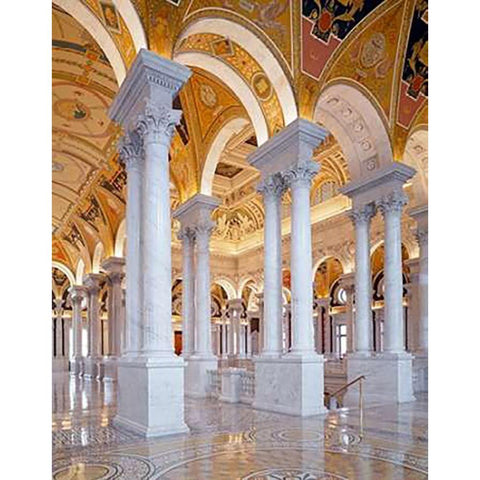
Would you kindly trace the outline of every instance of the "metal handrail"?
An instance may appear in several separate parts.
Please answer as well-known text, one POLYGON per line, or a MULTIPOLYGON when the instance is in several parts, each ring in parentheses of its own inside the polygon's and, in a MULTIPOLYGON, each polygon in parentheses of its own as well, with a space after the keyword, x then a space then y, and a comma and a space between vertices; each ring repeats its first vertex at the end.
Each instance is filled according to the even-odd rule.
POLYGON ((366 378, 363 374, 352 381, 346 384, 332 394, 327 394, 331 397, 334 397, 339 393, 348 388, 352 385, 366 378))

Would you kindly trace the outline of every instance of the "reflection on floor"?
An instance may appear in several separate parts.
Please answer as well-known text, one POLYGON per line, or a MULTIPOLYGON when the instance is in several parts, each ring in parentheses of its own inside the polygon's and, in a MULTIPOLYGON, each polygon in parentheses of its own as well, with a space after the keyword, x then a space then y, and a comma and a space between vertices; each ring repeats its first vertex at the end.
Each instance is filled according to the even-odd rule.
POLYGON ((147 441, 135 435, 112 426, 112 419, 115 413, 115 386, 96 381, 82 380, 55 374, 53 388, 53 479, 58 480, 122 479, 209 480, 334 480, 349 479, 414 480, 427 478, 427 399, 423 397, 410 405, 378 407, 365 410, 363 436, 360 428, 358 412, 335 412, 323 417, 312 417, 304 419, 252 410, 249 406, 224 404, 213 400, 186 400, 186 419, 192 433, 147 441))

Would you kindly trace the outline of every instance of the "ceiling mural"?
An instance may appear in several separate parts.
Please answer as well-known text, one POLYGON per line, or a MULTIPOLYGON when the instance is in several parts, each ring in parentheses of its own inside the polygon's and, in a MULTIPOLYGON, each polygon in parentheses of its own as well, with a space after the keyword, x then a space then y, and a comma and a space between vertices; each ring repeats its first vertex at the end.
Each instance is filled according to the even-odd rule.
POLYGON ((302 72, 318 80, 329 58, 350 32, 376 8, 385 0, 302 0, 302 18, 301 37, 302 54, 301 58, 302 72))
POLYGON ((276 93, 266 73, 254 58, 250 54, 237 44, 228 38, 219 35, 202 33, 204 34, 194 34, 182 40, 176 50, 176 53, 195 51, 207 54, 216 58, 227 64, 235 70, 245 81, 259 101, 263 113, 267 123, 270 135, 274 134, 284 126, 283 113, 276 93))
MULTIPOLYGON (((285 126, 279 98, 269 79, 272 74, 230 37, 213 33, 196 33, 177 41, 184 29, 200 18, 223 18, 244 26, 263 42, 280 64, 292 86, 300 115, 309 120, 320 93, 327 85, 343 82, 356 86, 371 100, 387 126, 396 160, 404 161, 405 146, 412 133, 428 127, 428 3, 423 0, 277 0, 131 0, 137 11, 152 50, 171 59, 174 53, 197 52, 205 54, 228 65, 242 78, 257 100, 271 137, 285 126)), ((117 160, 116 144, 121 132, 108 118, 107 111, 118 89, 115 74, 105 55, 92 36, 73 17, 54 5, 52 12, 52 257, 75 271, 80 258, 88 274, 95 247, 101 241, 107 256, 113 254, 115 234, 125 214, 126 172, 117 160)), ((203 170, 210 149, 219 132, 233 119, 241 118, 247 121, 226 143, 214 168, 212 192, 223 202, 213 215, 217 226, 212 238, 229 252, 238 252, 262 236, 264 213, 261 196, 255 190, 260 175, 246 160, 258 145, 253 126, 235 91, 229 88, 213 73, 192 67, 193 74, 174 102, 174 107, 183 111, 181 122, 176 126, 170 149, 170 165, 172 209, 200 191, 203 170)), ((312 205, 318 205, 337 196, 339 188, 350 180, 347 162, 336 140, 331 134, 314 153, 315 160, 321 164, 320 173, 314 178, 311 193, 312 205)), ((136 56, 133 37, 112 0, 81 0, 106 28, 127 68, 136 56)), ((283 197, 282 218, 289 217, 291 200, 288 194, 283 197)), ((426 152, 421 159, 426 178, 428 169, 426 152)), ((178 244, 175 234, 176 225, 173 221, 172 239, 178 244)))

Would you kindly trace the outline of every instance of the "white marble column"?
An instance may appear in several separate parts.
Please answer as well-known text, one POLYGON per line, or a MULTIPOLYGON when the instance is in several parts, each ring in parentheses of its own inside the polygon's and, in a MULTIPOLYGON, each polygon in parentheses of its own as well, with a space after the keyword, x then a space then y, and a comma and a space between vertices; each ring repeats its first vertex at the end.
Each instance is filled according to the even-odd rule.
POLYGON ((419 255, 418 302, 419 311, 418 328, 418 334, 417 353, 425 355, 428 353, 428 228, 424 228, 418 227, 416 234, 417 241, 419 245, 419 255))
POLYGON ((104 359, 105 373, 105 379, 112 381, 117 380, 117 361, 122 352, 123 337, 125 328, 123 324, 122 305, 122 298, 123 294, 121 285, 124 275, 125 259, 118 257, 108 257, 102 264, 102 269, 106 275, 108 288, 108 358, 104 359))
POLYGON ((55 308, 55 327, 56 353, 55 357, 58 359, 63 359, 63 350, 62 352, 63 342, 62 322, 63 316, 63 300, 60 298, 55 300, 56 307, 55 308))
POLYGON ((311 160, 291 168, 284 173, 284 179, 291 189, 292 199, 292 206, 291 219, 292 223, 291 244, 291 281, 292 303, 292 334, 293 332, 291 354, 308 356, 314 354, 313 307, 311 274, 312 268, 312 256, 310 210, 310 188, 312 179, 319 171, 319 165, 311 160))
POLYGON ((354 303, 355 281, 351 274, 346 274, 341 277, 341 284, 345 291, 346 295, 346 314, 347 336, 347 354, 350 354, 354 352, 355 327, 354 326, 355 322, 354 317, 354 303))
POLYGON ((230 322, 230 337, 231 349, 229 353, 232 358, 239 358, 241 351, 241 341, 240 337, 241 333, 241 322, 240 315, 243 309, 242 300, 240 299, 231 299, 228 303, 228 307, 230 322))
POLYGON ((227 309, 222 307, 222 358, 227 358, 228 354, 228 328, 227 321, 228 323, 227 313, 227 309))
POLYGON ((143 313, 141 335, 141 351, 143 356, 173 357, 174 353, 172 344, 171 279, 171 228, 170 205, 169 148, 175 125, 180 122, 181 112, 151 101, 139 117, 137 127, 143 141, 144 151, 143 203, 141 229, 143 246, 142 257, 143 313))
POLYGON ((247 358, 251 358, 252 356, 252 341, 251 334, 252 336, 251 325, 251 312, 247 312, 247 321, 246 328, 247 332, 246 345, 246 351, 247 358))
POLYGON ((142 310, 142 290, 141 273, 142 269, 141 234, 143 173, 144 167, 142 141, 135 131, 130 134, 126 134, 119 146, 120 159, 124 163, 127 174, 126 225, 127 238, 126 247, 126 279, 125 302, 125 334, 123 354, 135 357, 140 350, 140 338, 142 310))
MULTIPOLYGON (((171 138, 181 116, 181 111, 172 109, 174 98, 192 73, 189 69, 144 49, 140 49, 109 110, 110 117, 122 127, 143 149, 139 148, 140 158, 143 154, 143 178, 132 176, 141 183, 132 193, 127 195, 127 353, 118 363, 118 410, 114 422, 120 426, 134 431, 147 437, 158 436, 188 431, 184 418, 184 360, 174 354, 172 337, 171 290, 171 242, 170 187, 168 156, 171 138), (132 268, 139 284, 140 288, 133 286, 132 268), (135 250, 130 251, 133 241, 140 241, 135 250), (132 222, 132 215, 137 215, 137 222, 132 222), (134 304, 132 298, 137 298, 138 303, 134 304)), ((128 172, 127 188, 131 186, 132 175, 128 172)))
POLYGON ((403 305, 403 280, 402 267, 401 236, 401 216, 403 208, 408 200, 406 196, 403 192, 394 191, 394 192, 383 197, 378 203, 378 207, 384 218, 385 239, 384 246, 385 251, 384 268, 384 290, 385 312, 384 337, 384 351, 390 353, 401 353, 405 351, 404 332, 403 305))
POLYGON ((263 317, 264 313, 264 291, 256 294, 258 301, 258 320, 259 324, 258 337, 258 355, 261 356, 263 351, 264 345, 265 326, 263 317))
POLYGON ((194 250, 195 236, 190 227, 182 227, 177 237, 182 241, 182 332, 183 350, 182 354, 183 358, 187 359, 193 354, 195 334, 194 330, 195 326, 195 292, 194 250))
POLYGON ((265 211, 264 234, 264 243, 266 247, 264 251, 264 312, 263 316, 264 324, 264 347, 262 352, 263 356, 279 357, 282 352, 282 262, 281 239, 281 199, 286 187, 280 173, 265 178, 259 185, 257 189, 262 194, 265 211))
POLYGON ((83 373, 82 341, 82 331, 83 327, 82 310, 82 304, 87 295, 87 289, 83 286, 76 285, 69 288, 69 293, 72 305, 72 318, 73 338, 72 373, 79 375, 83 373))
POLYGON ((86 286, 88 294, 87 307, 88 329, 88 355, 85 364, 85 375, 89 377, 94 378, 98 376, 100 372, 99 368, 101 360, 101 337, 100 302, 99 295, 103 278, 101 274, 90 273, 84 276, 83 283, 86 286))
POLYGON ((371 336, 372 312, 371 308, 372 296, 370 257, 370 226, 372 217, 375 215, 375 206, 370 203, 361 207, 357 207, 352 209, 350 216, 355 228, 355 300, 356 304, 355 327, 355 351, 356 355, 367 356, 371 354, 371 336))

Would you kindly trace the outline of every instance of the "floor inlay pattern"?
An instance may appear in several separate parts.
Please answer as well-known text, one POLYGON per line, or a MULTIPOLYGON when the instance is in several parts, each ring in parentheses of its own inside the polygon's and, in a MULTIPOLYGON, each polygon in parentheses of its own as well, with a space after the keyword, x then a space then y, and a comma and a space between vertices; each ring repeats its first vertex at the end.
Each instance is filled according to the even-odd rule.
POLYGON ((396 406, 377 407, 365 410, 363 428, 360 428, 358 412, 336 411, 324 416, 310 417, 305 419, 254 410, 249 406, 227 404, 208 399, 198 400, 186 399, 185 405, 186 421, 191 433, 155 439, 145 440, 139 436, 115 427, 112 423, 116 410, 115 400, 116 396, 115 385, 93 381, 55 378, 54 383, 55 401, 53 415, 53 479, 58 480, 115 480, 119 479, 170 480, 375 480, 425 480, 428 476, 427 450, 428 446, 427 399, 421 398, 413 403, 396 406))

